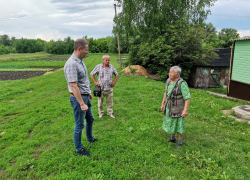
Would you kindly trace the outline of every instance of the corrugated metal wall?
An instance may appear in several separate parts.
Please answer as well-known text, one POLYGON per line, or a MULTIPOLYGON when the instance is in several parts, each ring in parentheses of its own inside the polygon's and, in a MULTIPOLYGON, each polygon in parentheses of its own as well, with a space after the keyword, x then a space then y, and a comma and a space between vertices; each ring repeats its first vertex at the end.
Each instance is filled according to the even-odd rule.
POLYGON ((234 56, 233 63, 231 80, 244 83, 250 85, 250 46, 250 40, 247 40, 243 41, 236 41, 235 44, 234 56))
POLYGON ((233 97, 250 101, 250 72, 249 74, 250 66, 250 40, 244 40, 242 41, 235 41, 234 44, 234 49, 232 53, 232 56, 230 70, 231 71, 230 76, 229 87, 227 95, 233 97))

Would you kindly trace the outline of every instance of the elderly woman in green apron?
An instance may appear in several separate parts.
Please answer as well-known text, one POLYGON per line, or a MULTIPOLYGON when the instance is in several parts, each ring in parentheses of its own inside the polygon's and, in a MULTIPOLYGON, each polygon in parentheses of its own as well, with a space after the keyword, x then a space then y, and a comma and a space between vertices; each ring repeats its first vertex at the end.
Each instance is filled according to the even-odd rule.
POLYGON ((169 77, 166 82, 166 88, 161 106, 161 110, 164 111, 164 115, 163 128, 167 133, 171 134, 171 138, 165 142, 169 142, 176 143, 175 133, 176 134, 177 132, 178 136, 178 142, 175 147, 179 147, 183 145, 182 136, 183 133, 185 133, 185 117, 187 116, 189 103, 190 103, 190 98, 191 98, 188 86, 186 82, 181 78, 180 79, 181 69, 177 66, 173 66, 172 68, 171 66, 169 73, 169 77))

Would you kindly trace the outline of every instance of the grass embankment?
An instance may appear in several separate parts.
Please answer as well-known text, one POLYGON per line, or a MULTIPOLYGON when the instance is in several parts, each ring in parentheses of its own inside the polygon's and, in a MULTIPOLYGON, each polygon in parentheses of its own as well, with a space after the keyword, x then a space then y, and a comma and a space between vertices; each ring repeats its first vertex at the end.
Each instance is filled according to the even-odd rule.
MULTIPOLYGON (((52 74, 24 80, 8 81, 1 81, 0 100, 0 179, 7 179, 131 179, 210 179, 214 178, 221 179, 250 179, 250 145, 249 141, 250 131, 250 126, 236 121, 220 112, 224 109, 230 109, 235 106, 247 104, 239 101, 220 98, 195 90, 191 90, 192 98, 186 123, 186 132, 184 136, 184 146, 179 149, 174 149, 175 145, 164 143, 170 137, 161 129, 163 117, 160 107, 165 87, 163 82, 155 81, 141 77, 129 76, 120 76, 114 89, 114 112, 116 119, 105 116, 99 120, 97 110, 97 98, 92 99, 93 111, 95 118, 93 133, 99 141, 91 144, 87 144, 84 129, 82 141, 84 145, 91 153, 91 157, 81 157, 75 153, 73 138, 74 123, 73 114, 69 101, 69 95, 63 71, 57 71, 52 74)), ((89 73, 101 60, 101 55, 94 54, 85 60, 89 73)), ((120 71, 119 66, 115 60, 118 55, 111 55, 111 63, 120 71)))
POLYGON ((227 88, 223 88, 222 86, 218 86, 217 88, 213 88, 203 89, 204 91, 208 91, 217 93, 226 95, 227 93, 227 88))

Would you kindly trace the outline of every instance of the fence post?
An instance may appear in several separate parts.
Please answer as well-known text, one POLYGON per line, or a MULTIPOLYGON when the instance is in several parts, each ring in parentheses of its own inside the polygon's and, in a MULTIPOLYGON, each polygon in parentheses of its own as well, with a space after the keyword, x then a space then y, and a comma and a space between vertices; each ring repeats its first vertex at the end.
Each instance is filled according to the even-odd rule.
MULTIPOLYGON (((121 59, 120 48, 119 36, 118 25, 117 20, 119 19, 116 19, 117 35, 118 48, 119 56, 120 68, 122 69, 121 59)), ((115 12, 115 17, 117 18, 116 4, 114 4, 115 12)))

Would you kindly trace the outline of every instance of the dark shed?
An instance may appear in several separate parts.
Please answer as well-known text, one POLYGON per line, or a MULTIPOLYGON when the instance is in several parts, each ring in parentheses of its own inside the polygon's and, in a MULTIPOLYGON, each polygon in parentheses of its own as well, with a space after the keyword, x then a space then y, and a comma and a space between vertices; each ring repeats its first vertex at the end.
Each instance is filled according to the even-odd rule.
POLYGON ((188 79, 189 86, 196 88, 212 88, 221 85, 227 86, 228 85, 229 73, 230 62, 231 52, 231 48, 223 48, 219 49, 216 49, 216 53, 219 55, 218 59, 211 60, 208 64, 198 64, 191 69, 191 72, 189 80, 188 79))

